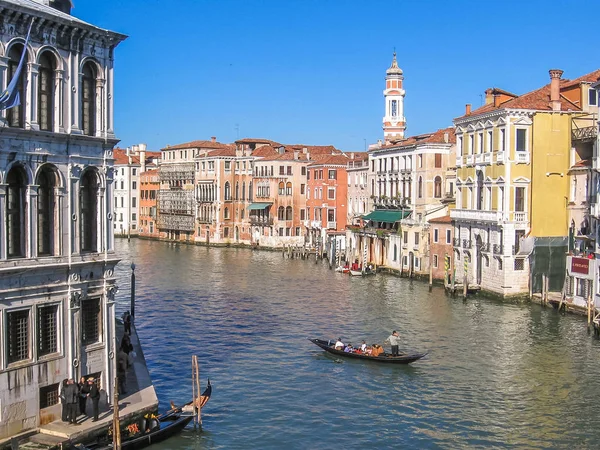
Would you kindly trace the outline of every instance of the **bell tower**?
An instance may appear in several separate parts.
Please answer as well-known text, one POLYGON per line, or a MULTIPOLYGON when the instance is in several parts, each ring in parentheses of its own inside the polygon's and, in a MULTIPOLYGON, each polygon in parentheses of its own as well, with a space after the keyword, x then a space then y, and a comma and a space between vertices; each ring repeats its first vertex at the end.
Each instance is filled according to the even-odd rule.
POLYGON ((386 72, 386 87, 383 92, 385 101, 385 115, 383 119, 383 123, 384 139, 386 143, 403 139, 406 127, 404 112, 404 100, 405 92, 403 88, 403 71, 398 66, 396 58, 396 53, 394 50, 392 63, 386 72))

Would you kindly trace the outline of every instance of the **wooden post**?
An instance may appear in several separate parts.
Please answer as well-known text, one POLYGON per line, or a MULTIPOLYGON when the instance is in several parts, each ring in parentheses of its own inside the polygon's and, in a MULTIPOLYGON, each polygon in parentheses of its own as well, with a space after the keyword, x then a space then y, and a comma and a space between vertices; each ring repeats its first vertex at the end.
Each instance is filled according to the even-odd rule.
POLYGON ((465 252, 464 257, 464 267, 463 288, 463 299, 465 300, 467 299, 468 291, 468 265, 467 256, 465 252))
POLYGON ((591 309, 592 301, 592 282, 591 280, 587 280, 588 289, 587 302, 587 317, 588 315, 587 329, 589 334, 591 328, 592 314, 591 315, 592 307, 591 309))
POLYGON ((429 265, 429 292, 433 291, 432 290, 433 280, 433 267, 431 258, 430 256, 429 265))
POLYGON ((118 387, 119 389, 118 377, 115 377, 114 383, 113 412, 113 448, 116 450, 121 450, 121 437, 120 430, 119 407, 118 403, 119 399, 118 387))
MULTIPOLYGON (((194 366, 195 360, 195 355, 192 355, 191 373, 192 377, 192 405, 195 405, 195 402, 197 397, 196 393, 195 374, 195 364, 194 366)), ((196 427, 196 417, 194 417, 193 421, 194 425, 194 430, 196 427)))
POLYGON ((196 372, 196 390, 198 394, 198 399, 197 420, 198 424, 201 428, 202 424, 201 413, 201 404, 200 406, 201 398, 200 400, 201 394, 200 380, 199 373, 199 365, 198 361, 197 356, 195 356, 196 372))

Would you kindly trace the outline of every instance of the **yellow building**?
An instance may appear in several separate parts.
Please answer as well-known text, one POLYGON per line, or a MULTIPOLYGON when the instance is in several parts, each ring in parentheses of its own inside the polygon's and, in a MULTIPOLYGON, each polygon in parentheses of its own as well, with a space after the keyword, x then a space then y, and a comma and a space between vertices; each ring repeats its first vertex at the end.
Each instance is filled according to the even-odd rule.
POLYGON ((543 273, 560 275, 550 278, 561 286, 564 278, 564 259, 570 219, 567 207, 569 195, 569 170, 577 158, 572 137, 573 125, 585 115, 589 106, 587 100, 589 85, 600 76, 600 70, 571 81, 562 79, 562 70, 550 70, 550 83, 536 90, 519 96, 496 88, 487 89, 485 105, 473 111, 468 104, 465 115, 454 120, 457 139, 456 163, 457 169, 457 205, 451 214, 455 227, 453 243, 457 278, 462 281, 466 267, 469 283, 504 296, 528 293, 531 274, 534 289, 543 273))

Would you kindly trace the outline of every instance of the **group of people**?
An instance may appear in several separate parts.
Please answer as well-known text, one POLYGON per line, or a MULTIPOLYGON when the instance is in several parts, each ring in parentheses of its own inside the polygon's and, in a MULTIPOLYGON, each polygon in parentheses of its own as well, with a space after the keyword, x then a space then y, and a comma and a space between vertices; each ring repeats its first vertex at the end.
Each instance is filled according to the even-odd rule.
POLYGON ((99 407, 100 391, 94 377, 81 377, 78 384, 71 378, 63 380, 61 385, 62 389, 59 395, 62 405, 62 421, 77 425, 79 424, 77 419, 79 415, 87 416, 86 408, 88 398, 92 400, 93 414, 92 422, 98 421, 99 407))
POLYGON ((127 374, 127 369, 131 366, 135 352, 133 352, 133 347, 130 336, 131 334, 131 315, 128 311, 123 314, 124 332, 117 356, 117 376, 119 384, 119 394, 126 394, 127 374))
MULTIPOLYGON (((350 344, 344 344, 341 337, 334 343, 334 348, 337 350, 343 351, 347 353, 352 353, 363 354, 371 356, 379 356, 385 352, 382 346, 378 344, 367 345, 365 340, 363 340, 360 346, 355 348, 350 344)), ((391 346, 391 356, 398 356, 399 352, 400 338, 398 333, 395 329, 390 336, 386 339, 385 343, 389 343, 391 346)))
POLYGON ((378 356, 385 352, 384 351, 383 347, 378 344, 367 345, 364 339, 359 347, 355 347, 349 343, 345 345, 340 337, 336 342, 334 346, 334 349, 344 351, 345 353, 349 353, 364 354, 370 356, 378 356))

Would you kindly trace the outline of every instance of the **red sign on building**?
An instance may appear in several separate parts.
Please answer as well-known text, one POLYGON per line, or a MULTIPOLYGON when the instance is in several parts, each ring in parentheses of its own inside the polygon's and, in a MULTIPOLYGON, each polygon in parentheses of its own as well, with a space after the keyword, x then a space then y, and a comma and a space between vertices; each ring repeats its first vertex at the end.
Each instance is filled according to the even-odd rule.
POLYGON ((572 273, 576 273, 588 275, 589 273, 589 259, 576 257, 572 257, 571 264, 571 271, 572 273))

